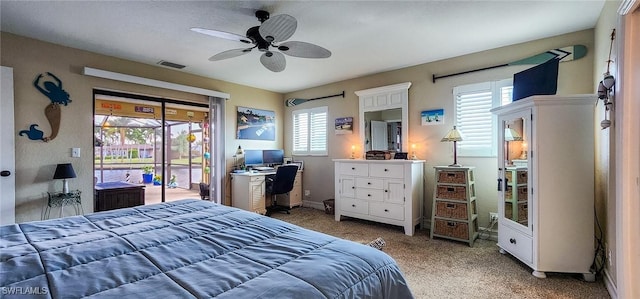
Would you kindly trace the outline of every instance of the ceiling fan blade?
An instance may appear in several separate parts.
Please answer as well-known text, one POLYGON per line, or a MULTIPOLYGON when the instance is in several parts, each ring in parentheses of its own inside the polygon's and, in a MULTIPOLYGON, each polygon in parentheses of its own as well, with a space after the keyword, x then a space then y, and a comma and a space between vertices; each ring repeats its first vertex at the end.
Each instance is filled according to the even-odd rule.
POLYGON ((244 36, 239 35, 232 33, 231 33, 215 30, 214 30, 195 27, 189 29, 192 30, 192 31, 207 35, 226 39, 230 40, 239 41, 245 43, 251 44, 252 42, 250 39, 244 36))
POLYGON ((292 36, 296 30, 297 26, 297 21, 294 17, 284 14, 273 16, 261 24, 259 30, 260 35, 268 42, 280 42, 286 40, 292 36))
POLYGON ((243 55, 249 53, 254 48, 244 48, 240 49, 234 49, 221 52, 209 58, 209 61, 217 61, 235 57, 243 55))
POLYGON ((280 72, 284 70, 286 66, 286 61, 284 55, 280 53, 276 52, 265 52, 260 58, 261 63, 268 69, 274 72, 280 72))
POLYGON ((283 53, 291 56, 305 58, 326 58, 330 57, 332 53, 328 50, 324 48, 311 43, 296 41, 289 41, 283 43, 278 46, 278 49, 283 53))

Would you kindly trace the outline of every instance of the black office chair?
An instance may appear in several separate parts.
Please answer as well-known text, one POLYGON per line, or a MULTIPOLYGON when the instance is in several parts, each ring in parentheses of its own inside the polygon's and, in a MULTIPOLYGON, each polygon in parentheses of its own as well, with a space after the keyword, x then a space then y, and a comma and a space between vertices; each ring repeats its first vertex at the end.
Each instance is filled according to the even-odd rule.
POLYGON ((277 205, 276 196, 279 194, 285 194, 291 191, 293 187, 296 175, 298 170, 298 165, 282 165, 277 168, 275 176, 272 178, 268 177, 266 183, 266 193, 272 195, 272 204, 269 208, 268 206, 266 214, 268 217, 272 213, 276 211, 284 211, 288 214, 290 214, 289 207, 279 206, 277 205))
POLYGON ((202 200, 209 199, 210 194, 209 189, 209 184, 207 184, 203 182, 202 181, 199 185, 199 193, 201 197, 202 200))

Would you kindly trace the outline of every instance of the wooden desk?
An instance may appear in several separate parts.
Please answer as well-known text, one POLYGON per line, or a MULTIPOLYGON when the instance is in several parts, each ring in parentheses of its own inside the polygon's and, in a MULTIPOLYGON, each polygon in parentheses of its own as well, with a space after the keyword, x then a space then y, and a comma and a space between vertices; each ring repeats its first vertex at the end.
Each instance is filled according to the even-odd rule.
POLYGON ((145 185, 134 184, 123 182, 106 182, 96 184, 94 189, 94 212, 110 210, 136 206, 145 204, 145 185))
MULTIPOLYGON (((251 172, 231 173, 232 185, 232 206, 242 209, 255 212, 261 214, 266 214, 267 201, 265 192, 266 190, 265 177, 268 175, 274 175, 276 171, 268 172, 251 172)), ((278 205, 288 206, 289 208, 302 205, 302 171, 298 171, 294 185, 294 189, 288 194, 278 195, 277 199, 278 205)), ((267 203, 271 203, 270 197, 267 203)))

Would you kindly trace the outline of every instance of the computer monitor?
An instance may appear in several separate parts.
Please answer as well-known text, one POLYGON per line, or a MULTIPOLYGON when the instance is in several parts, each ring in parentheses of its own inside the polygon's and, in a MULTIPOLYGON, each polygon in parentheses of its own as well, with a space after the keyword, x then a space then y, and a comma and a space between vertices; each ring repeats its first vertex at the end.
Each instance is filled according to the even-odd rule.
POLYGON ((244 150, 244 152, 245 166, 250 167, 258 166, 262 166, 263 164, 263 151, 261 150, 254 150, 246 149, 248 150, 244 150))
POLYGON ((263 163, 269 166, 279 165, 284 164, 284 151, 281 149, 278 149, 274 150, 263 150, 263 163))

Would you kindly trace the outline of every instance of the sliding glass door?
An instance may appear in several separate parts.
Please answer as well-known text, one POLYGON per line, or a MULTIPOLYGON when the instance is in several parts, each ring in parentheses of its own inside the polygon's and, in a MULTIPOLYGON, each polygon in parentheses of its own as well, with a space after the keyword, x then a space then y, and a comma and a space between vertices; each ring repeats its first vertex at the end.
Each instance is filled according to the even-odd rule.
POLYGON ((211 109, 208 104, 192 103, 104 91, 95 91, 94 135, 95 153, 94 173, 97 189, 106 186, 125 186, 129 184, 144 186, 144 203, 148 204, 171 201, 187 198, 201 198, 200 182, 208 183, 211 181, 212 156, 210 149, 213 144, 210 136, 211 118, 211 109))

